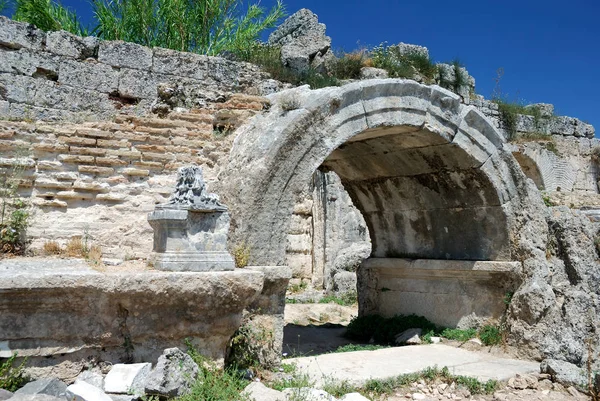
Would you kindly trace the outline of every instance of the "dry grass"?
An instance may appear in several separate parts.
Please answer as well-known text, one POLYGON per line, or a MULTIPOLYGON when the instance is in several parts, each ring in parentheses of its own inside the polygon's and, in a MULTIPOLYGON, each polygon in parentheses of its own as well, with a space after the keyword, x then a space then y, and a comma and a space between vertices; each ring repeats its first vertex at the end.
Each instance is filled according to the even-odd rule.
POLYGON ((100 247, 97 245, 93 245, 87 254, 87 259, 92 262, 97 264, 101 262, 102 255, 102 251, 100 247))
POLYGON ((86 254, 81 237, 77 236, 73 237, 68 241, 64 250, 64 255, 70 257, 85 257, 86 254))
POLYGON ((44 243, 43 248, 45 254, 48 255, 59 255, 63 252, 59 244, 55 241, 48 241, 44 243))
POLYGON ((234 255, 235 264, 237 268, 242 268, 247 267, 250 259, 250 251, 249 247, 245 244, 240 244, 242 245, 238 245, 234 248, 233 257, 234 255))

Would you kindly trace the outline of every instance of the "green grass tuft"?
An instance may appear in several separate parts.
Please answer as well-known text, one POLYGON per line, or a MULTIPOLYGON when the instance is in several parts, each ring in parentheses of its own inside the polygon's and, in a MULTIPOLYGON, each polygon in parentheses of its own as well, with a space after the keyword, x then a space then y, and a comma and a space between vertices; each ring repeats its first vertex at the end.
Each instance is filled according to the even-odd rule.
POLYGON ((371 351, 388 348, 390 347, 386 346, 385 346, 373 344, 361 345, 363 344, 346 344, 348 345, 340 346, 335 350, 331 352, 336 353, 353 352, 357 351, 371 351))
POLYGON ((501 343, 503 338, 501 331, 497 326, 487 325, 482 327, 479 331, 479 337, 484 345, 490 346, 491 345, 497 345, 501 343))
POLYGON ((451 340, 463 341, 467 341, 477 336, 477 329, 468 329, 464 330, 458 329, 444 329, 441 334, 441 336, 451 340))
POLYGON ((337 295, 330 295, 326 296, 319 300, 319 303, 323 304, 334 303, 343 306, 352 306, 358 302, 357 293, 356 291, 350 291, 337 295))

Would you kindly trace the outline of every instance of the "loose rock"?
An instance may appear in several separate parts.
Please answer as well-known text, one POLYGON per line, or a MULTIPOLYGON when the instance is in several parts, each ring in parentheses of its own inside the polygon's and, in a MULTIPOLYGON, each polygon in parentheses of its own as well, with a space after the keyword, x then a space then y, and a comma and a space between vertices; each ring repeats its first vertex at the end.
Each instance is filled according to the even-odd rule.
POLYGON ((17 390, 15 394, 20 395, 18 394, 27 395, 44 394, 60 398, 64 397, 67 389, 67 385, 61 381, 57 379, 53 378, 46 378, 31 382, 27 384, 23 387, 21 389, 17 390))
POLYGON ((177 348, 171 348, 165 350, 159 358, 156 366, 147 379, 145 387, 146 393, 167 397, 177 397, 189 393, 194 382, 199 372, 199 368, 189 355, 177 348))
POLYGON ((151 367, 151 363, 141 363, 137 364, 118 364, 114 366, 105 378, 104 389, 107 393, 127 394, 132 392, 136 394, 143 393, 145 381, 150 373, 151 367))

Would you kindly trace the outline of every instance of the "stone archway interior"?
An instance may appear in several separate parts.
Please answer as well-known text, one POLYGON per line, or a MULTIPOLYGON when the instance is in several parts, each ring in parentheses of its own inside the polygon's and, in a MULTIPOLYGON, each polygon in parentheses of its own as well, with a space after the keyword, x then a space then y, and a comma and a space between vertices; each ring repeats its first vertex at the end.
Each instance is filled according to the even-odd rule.
POLYGON ((509 259, 506 217, 494 185, 480 169, 482 163, 460 147, 425 129, 403 126, 369 129, 352 138, 330 154, 323 165, 339 174, 344 186, 367 222, 373 246, 372 257, 381 258, 444 259, 467 260, 505 260, 509 259))

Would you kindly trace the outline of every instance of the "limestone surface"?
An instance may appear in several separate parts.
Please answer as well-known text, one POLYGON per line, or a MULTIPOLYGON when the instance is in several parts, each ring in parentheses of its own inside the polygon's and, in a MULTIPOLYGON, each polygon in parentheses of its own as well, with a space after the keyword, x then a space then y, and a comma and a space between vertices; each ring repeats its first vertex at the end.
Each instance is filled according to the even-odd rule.
POLYGON ((155 361, 165 348, 185 347, 184 340, 188 337, 197 349, 206 357, 222 363, 226 347, 232 335, 239 326, 244 308, 249 305, 262 290, 264 274, 256 271, 245 271, 205 273, 171 273, 154 271, 126 273, 103 273, 92 270, 79 260, 79 266, 65 267, 56 259, 56 268, 46 261, 36 262, 26 258, 22 262, 2 260, 0 272, 0 324, 3 328, 3 337, 5 350, 29 357, 29 365, 38 368, 32 372, 38 375, 48 375, 73 380, 86 364, 89 357, 114 363, 155 361))

